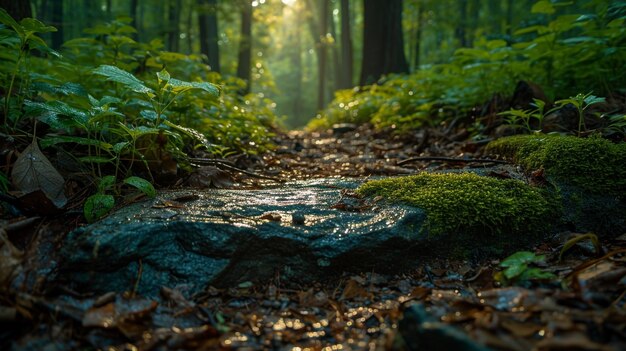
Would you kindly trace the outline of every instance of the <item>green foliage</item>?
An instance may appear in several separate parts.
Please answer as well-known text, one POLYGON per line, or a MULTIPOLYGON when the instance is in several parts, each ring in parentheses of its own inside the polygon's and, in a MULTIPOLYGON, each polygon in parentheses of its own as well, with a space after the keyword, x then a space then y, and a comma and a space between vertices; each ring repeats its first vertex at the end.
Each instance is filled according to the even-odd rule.
POLYGON ((97 193, 86 200, 83 213, 89 222, 96 220, 112 209, 123 184, 136 188, 149 196, 155 196, 155 175, 164 174, 176 175, 179 170, 189 170, 188 156, 198 148, 219 156, 234 152, 255 153, 271 148, 271 130, 278 127, 272 101, 253 95, 240 97, 236 94, 243 82, 233 79, 224 79, 209 69, 198 56, 163 51, 159 40, 139 44, 131 37, 136 31, 128 25, 132 20, 124 18, 86 30, 87 36, 68 41, 63 45, 62 56, 47 48, 44 41, 35 34, 55 30, 33 19, 25 19, 17 23, 5 11, 0 10, 0 36, 0 87, 7 93, 3 101, 4 131, 25 134, 19 127, 29 128, 36 120, 49 126, 40 141, 41 147, 64 150, 88 169, 94 179, 99 179, 97 193), (54 54, 56 58, 30 56, 31 49, 54 54), (124 179, 120 185, 116 179, 124 179))
POLYGON ((545 108, 545 102, 541 100, 537 99, 533 99, 532 105, 536 108, 531 110, 527 110, 513 109, 499 113, 498 115, 504 116, 507 124, 515 126, 522 127, 528 132, 533 132, 531 126, 531 122, 534 118, 538 123, 539 130, 541 130, 545 116, 554 110, 554 109, 544 112, 545 108))
POLYGON ((562 183, 573 185, 594 193, 602 193, 623 194, 626 190, 626 143, 615 144, 599 137, 581 138, 569 136, 535 134, 537 135, 523 135, 501 138, 487 145, 486 152, 511 158, 529 171, 544 168, 547 179, 553 179, 562 183))
POLYGON ((550 194, 540 189, 533 188, 520 181, 510 179, 504 180, 480 176, 472 173, 458 173, 431 174, 424 173, 412 176, 371 181, 361 186, 357 192, 363 195, 382 196, 393 201, 398 201, 424 209, 427 216, 425 228, 431 236, 447 233, 456 233, 460 230, 469 233, 480 235, 513 233, 531 235, 549 226, 545 220, 559 210, 550 194))
MULTIPOLYGON (((569 4, 540 1, 531 8, 536 17, 525 27, 516 31, 512 41, 479 39, 474 42, 474 47, 458 49, 449 62, 427 66, 408 76, 390 76, 375 85, 358 89, 337 92, 334 101, 309 124, 309 128, 325 128, 340 122, 371 122, 378 128, 393 127, 401 131, 411 130, 426 125, 435 125, 465 115, 468 110, 486 101, 495 93, 509 95, 518 80, 532 81, 540 85, 552 96, 575 96, 556 102, 570 103, 577 100, 577 92, 593 90, 607 96, 617 91, 623 91, 626 72, 622 69, 626 64, 626 48, 623 44, 626 40, 626 17, 613 15, 622 12, 626 6, 617 4, 608 6, 586 7, 596 11, 588 13, 556 15, 558 8, 569 4)), ((512 122, 530 129, 529 121, 536 118, 541 120, 546 113, 536 102, 537 109, 528 111, 510 110, 506 115, 512 122)), ((591 101, 583 102, 592 95, 581 95, 581 110, 585 109, 591 101)), ((581 119, 580 130, 585 129, 581 119)))
POLYGON ((519 251, 505 259, 498 265, 502 268, 506 268, 502 271, 498 272, 494 275, 494 279, 504 285, 521 285, 525 286, 529 285, 531 281, 538 280, 549 280, 557 278, 553 273, 547 272, 537 267, 533 267, 531 266, 545 262, 545 255, 537 255, 531 252, 525 251, 519 251))
POLYGON ((561 261, 564 254, 571 248, 578 243, 585 240, 589 240, 593 245, 597 254, 599 254, 602 250, 598 237, 592 233, 586 233, 588 234, 576 235, 565 243, 560 251, 559 256, 559 261, 561 261))
POLYGON ((578 111, 578 136, 580 136, 582 131, 586 129, 584 122, 585 118, 584 113, 587 108, 592 105, 605 102, 604 98, 594 96, 590 93, 586 94, 577 94, 576 96, 556 101, 555 104, 556 105, 555 109, 561 108, 569 104, 573 105, 578 111))
POLYGON ((84 205, 83 210, 84 215, 88 222, 92 223, 104 216, 114 207, 115 203, 114 197, 111 195, 100 194, 96 194, 87 198, 84 205))
POLYGON ((108 175, 101 178, 97 185, 97 193, 88 197, 84 203, 83 210, 84 215, 88 222, 91 223, 101 218, 110 212, 115 207, 115 196, 106 193, 111 192, 115 194, 119 194, 121 184, 130 185, 140 191, 147 196, 152 198, 156 196, 156 191, 152 184, 145 179, 135 176, 131 176, 124 179, 122 183, 118 184, 115 176, 108 175))
POLYGON ((132 176, 124 179, 124 184, 132 186, 136 188, 149 197, 156 197, 156 191, 151 183, 144 179, 136 176, 132 176))
POLYGON ((0 22, 13 30, 0 28, 0 47, 4 51, 0 56, 0 78, 1 86, 5 88, 5 93, 3 99, 3 124, 5 129, 11 120, 14 129, 19 119, 18 112, 24 98, 22 91, 27 89, 27 83, 30 77, 29 67, 28 56, 31 50, 38 49, 44 52, 55 52, 48 48, 45 42, 35 34, 57 31, 54 27, 47 26, 35 19, 29 18, 22 19, 18 24, 4 9, 0 8, 0 22), (17 82, 18 94, 14 97, 14 93, 17 82))

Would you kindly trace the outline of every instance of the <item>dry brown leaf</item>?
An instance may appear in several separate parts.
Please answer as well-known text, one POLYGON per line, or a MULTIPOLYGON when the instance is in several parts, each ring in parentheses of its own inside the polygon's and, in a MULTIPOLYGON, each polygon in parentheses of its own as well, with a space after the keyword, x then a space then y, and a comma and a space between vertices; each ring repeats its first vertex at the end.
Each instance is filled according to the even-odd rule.
POLYGON ((40 150, 35 140, 30 145, 25 148, 19 156, 13 166, 11 174, 13 184, 21 193, 28 194, 37 191, 42 191, 48 199, 52 201, 57 208, 61 208, 67 203, 67 199, 64 193, 64 186, 65 180, 52 164, 40 150))
POLYGON ((232 186, 234 182, 231 176, 228 172, 222 170, 216 167, 210 166, 205 166, 197 169, 189 178, 188 183, 191 186, 201 188, 207 188, 211 187, 218 188, 228 188, 232 186))
POLYGON ((21 266, 23 258, 23 252, 15 247, 9 240, 4 229, 0 229, 0 288, 3 288, 9 285, 12 280, 21 270, 21 266))

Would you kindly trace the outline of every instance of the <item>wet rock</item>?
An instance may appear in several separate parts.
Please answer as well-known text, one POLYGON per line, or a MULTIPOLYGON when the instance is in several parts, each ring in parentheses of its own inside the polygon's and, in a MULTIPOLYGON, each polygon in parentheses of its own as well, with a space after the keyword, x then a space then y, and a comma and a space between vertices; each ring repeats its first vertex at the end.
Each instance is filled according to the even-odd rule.
POLYGON ((474 341, 459 328, 440 322, 426 310, 423 304, 417 303, 407 308, 404 312, 399 324, 400 337, 408 350, 433 351, 445 350, 468 351, 489 351, 489 348, 474 341))
POLYGON ((335 124, 332 126, 332 130, 334 135, 337 135, 349 132, 354 131, 357 129, 357 125, 352 123, 338 123, 340 124, 335 124))
POLYGON ((188 191, 163 192, 155 199, 130 205, 101 221, 75 231, 68 236, 61 252, 62 262, 57 281, 77 290, 97 293, 132 290, 136 286, 141 295, 156 296, 162 286, 177 287, 189 294, 200 292, 209 285, 232 286, 243 281, 264 281, 280 275, 282 281, 305 282, 322 279, 346 271, 388 271, 410 266, 414 261, 397 259, 426 239, 419 234, 425 215, 421 209, 402 206, 389 206, 372 211, 352 212, 331 208, 341 197, 341 189, 358 187, 359 182, 334 179, 291 183, 278 188, 261 190, 231 190, 217 189, 193 191, 199 199, 172 206, 170 199, 182 198, 188 191), (280 214, 280 221, 269 221, 262 216, 267 213, 280 214))

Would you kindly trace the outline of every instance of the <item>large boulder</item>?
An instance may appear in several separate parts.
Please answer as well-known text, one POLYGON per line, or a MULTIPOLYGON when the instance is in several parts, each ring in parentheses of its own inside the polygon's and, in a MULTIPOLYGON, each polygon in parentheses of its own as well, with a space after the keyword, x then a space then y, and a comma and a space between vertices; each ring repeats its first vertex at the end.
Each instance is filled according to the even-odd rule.
POLYGON ((388 271, 410 265, 404 253, 412 251, 421 239, 420 229, 426 215, 421 209, 398 205, 390 205, 368 210, 365 203, 342 194, 342 189, 354 189, 359 182, 331 179, 289 183, 275 188, 260 190, 192 190, 162 192, 156 198, 126 206, 105 219, 70 233, 63 246, 60 271, 57 280, 79 291, 101 292, 133 290, 136 285, 138 293, 151 296, 158 293, 161 286, 181 286, 190 293, 196 293, 209 285, 226 286, 245 281, 260 281, 280 277, 281 281, 308 282, 349 270, 388 271), (182 203, 174 199, 185 199, 182 203))

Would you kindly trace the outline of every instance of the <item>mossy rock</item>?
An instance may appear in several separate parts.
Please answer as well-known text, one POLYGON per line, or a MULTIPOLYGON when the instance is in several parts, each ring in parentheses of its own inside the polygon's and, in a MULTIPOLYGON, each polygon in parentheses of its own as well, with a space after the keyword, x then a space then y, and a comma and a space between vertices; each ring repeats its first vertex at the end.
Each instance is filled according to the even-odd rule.
POLYGON ((554 194, 543 189, 532 187, 519 180, 490 178, 471 173, 423 173, 418 175, 371 181, 362 185, 357 191, 363 196, 381 196, 392 201, 399 202, 424 209, 428 218, 423 229, 430 236, 445 234, 465 234, 482 236, 505 235, 512 237, 520 235, 531 237, 551 229, 555 219, 560 217, 560 205, 554 194))
POLYGON ((495 154, 511 159, 529 171, 544 169, 546 178, 554 183, 577 187, 589 193, 600 194, 618 194, 623 197, 626 190, 626 143, 615 144, 607 140, 598 137, 582 138, 571 136, 537 134, 535 135, 523 135, 501 138, 487 145, 486 153, 495 154))

